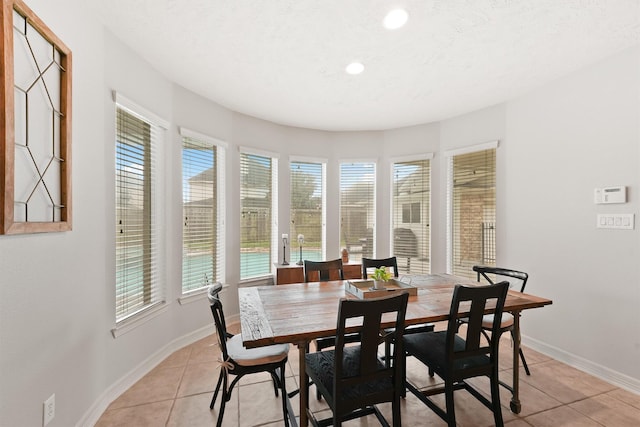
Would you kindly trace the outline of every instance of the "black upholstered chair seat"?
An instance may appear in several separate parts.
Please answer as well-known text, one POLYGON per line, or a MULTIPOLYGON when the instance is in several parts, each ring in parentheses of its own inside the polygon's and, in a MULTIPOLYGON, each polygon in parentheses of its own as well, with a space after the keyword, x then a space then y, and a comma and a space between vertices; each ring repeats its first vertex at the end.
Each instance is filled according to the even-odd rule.
MULTIPOLYGON (((319 352, 312 353, 305 356, 307 366, 316 374, 312 378, 317 387, 322 388, 324 393, 333 398, 333 380, 335 376, 334 365, 335 350, 327 350, 319 352)), ((364 395, 372 396, 376 393, 382 392, 386 393, 393 384, 388 375, 386 378, 374 379, 370 382, 356 384, 351 387, 346 387, 343 391, 343 398, 351 400, 356 399, 364 395)), ((352 346, 344 348, 343 363, 344 373, 346 377, 356 377, 360 375, 359 369, 360 357, 360 346, 352 346)), ((385 365, 379 361, 379 369, 385 369, 385 365)))
MULTIPOLYGON (((406 335, 404 336, 405 350, 425 364, 433 369, 437 374, 444 373, 447 369, 447 358, 445 342, 447 334, 447 331, 440 331, 406 335)), ((467 371, 476 368, 484 368, 491 365, 491 359, 486 355, 479 355, 455 359, 453 363, 453 371, 467 371)), ((454 336, 454 352, 461 352, 465 350, 465 340, 458 336, 454 336)))

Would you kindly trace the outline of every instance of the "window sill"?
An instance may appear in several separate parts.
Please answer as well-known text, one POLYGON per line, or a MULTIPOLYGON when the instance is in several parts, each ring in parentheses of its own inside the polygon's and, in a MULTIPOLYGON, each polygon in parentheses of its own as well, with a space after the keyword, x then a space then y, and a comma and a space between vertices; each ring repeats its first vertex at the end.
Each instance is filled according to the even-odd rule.
MULTIPOLYGON (((203 299, 207 299, 207 287, 189 292, 181 295, 178 299, 179 305, 184 305, 192 303, 203 299)), ((227 285, 223 285, 223 290, 227 285)))
POLYGON ((164 312, 168 309, 168 305, 164 302, 160 302, 160 303, 141 311, 118 323, 116 325, 111 331, 113 337, 117 338, 135 329, 143 324, 148 322, 164 312))

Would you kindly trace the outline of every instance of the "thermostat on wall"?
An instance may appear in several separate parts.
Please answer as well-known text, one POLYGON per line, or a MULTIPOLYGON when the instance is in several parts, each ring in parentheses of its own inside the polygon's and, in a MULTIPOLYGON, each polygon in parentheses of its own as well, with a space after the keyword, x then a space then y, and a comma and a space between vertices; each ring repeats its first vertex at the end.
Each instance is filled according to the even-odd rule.
POLYGON ((607 204, 622 203, 626 203, 626 186, 619 186, 615 187, 596 188, 594 191, 594 204, 607 204))

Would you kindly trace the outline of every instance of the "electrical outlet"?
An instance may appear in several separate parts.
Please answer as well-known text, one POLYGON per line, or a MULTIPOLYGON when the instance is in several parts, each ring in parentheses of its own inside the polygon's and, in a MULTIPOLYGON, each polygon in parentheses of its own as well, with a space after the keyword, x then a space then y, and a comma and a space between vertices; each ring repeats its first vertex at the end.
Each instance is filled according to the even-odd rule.
POLYGON ((55 393, 54 393, 44 402, 43 406, 44 410, 43 419, 43 426, 45 426, 54 418, 55 414, 55 393))

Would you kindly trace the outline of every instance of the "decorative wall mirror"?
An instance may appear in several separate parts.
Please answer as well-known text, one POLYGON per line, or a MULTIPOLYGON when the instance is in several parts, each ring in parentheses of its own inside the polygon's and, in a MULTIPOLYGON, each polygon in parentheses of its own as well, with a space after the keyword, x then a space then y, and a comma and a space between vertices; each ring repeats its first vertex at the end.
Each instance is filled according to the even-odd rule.
POLYGON ((41 20, 20 0, 2 0, 1 21, 3 37, 0 47, 0 55, 2 59, 2 84, 0 88, 0 100, 3 110, 0 119, 0 202, 2 206, 0 213, 0 234, 13 234, 64 231, 71 230, 71 64, 71 52, 41 20))

